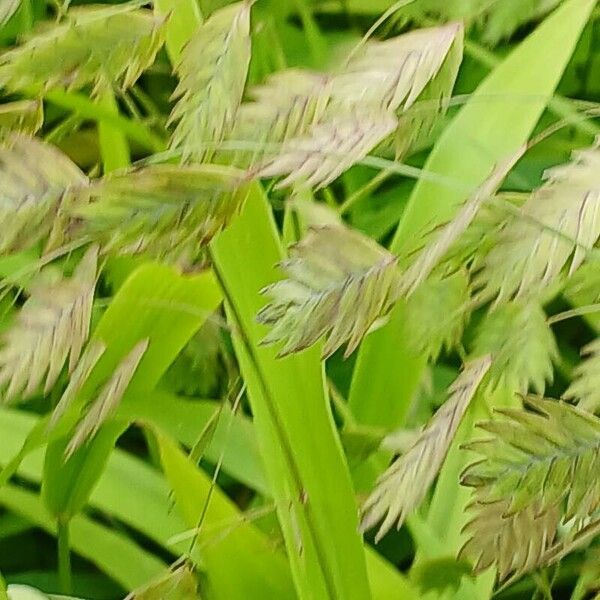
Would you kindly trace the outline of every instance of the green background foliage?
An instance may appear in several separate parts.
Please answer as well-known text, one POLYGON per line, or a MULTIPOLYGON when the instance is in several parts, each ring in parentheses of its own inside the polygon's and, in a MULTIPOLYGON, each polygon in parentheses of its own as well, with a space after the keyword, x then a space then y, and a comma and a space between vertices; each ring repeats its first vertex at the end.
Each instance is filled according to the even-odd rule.
POLYGON ((600 173, 600 11, 594 0, 165 0, 98 4, 65 0, 5 0, 0 12, 0 600, 254 600, 473 600, 533 598, 583 600, 600 594, 597 536, 600 531, 599 307, 600 173))

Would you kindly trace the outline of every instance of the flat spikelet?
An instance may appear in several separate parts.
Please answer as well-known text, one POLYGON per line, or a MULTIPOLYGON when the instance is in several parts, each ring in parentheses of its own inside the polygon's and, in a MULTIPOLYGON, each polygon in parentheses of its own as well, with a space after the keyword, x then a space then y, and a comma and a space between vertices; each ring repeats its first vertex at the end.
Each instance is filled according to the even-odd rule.
POLYGON ((249 93, 251 101, 241 104, 234 126, 228 137, 234 142, 252 141, 252 148, 247 151, 239 150, 235 151, 236 161, 247 167, 255 164, 265 154, 273 154, 273 146, 293 138, 305 135, 324 118, 331 95, 331 76, 299 69, 288 69, 271 75, 264 84, 251 89, 249 93))
POLYGON ((9 134, 7 138, 0 143, 0 253, 29 247, 49 235, 53 227, 53 219, 55 214, 71 193, 75 193, 87 185, 87 178, 71 160, 54 147, 40 140, 17 134, 9 134))
POLYGON ((276 185, 282 187, 289 186, 297 182, 318 188, 326 186, 332 182, 347 169, 362 159, 374 148, 393 132, 397 125, 397 119, 391 114, 374 115, 355 113, 320 124, 311 129, 310 134, 304 137, 291 139, 283 145, 279 154, 272 160, 263 165, 258 171, 258 177, 272 177, 280 175, 288 175, 276 185))
POLYGON ((451 350, 460 340, 470 313, 470 291, 468 275, 464 269, 460 269, 455 272, 442 276, 437 274, 432 276, 419 286, 416 290, 405 302, 405 310, 409 343, 416 353, 423 353, 435 360, 443 349, 451 350))
POLYGON ((101 390, 98 396, 91 404, 86 413, 78 424, 66 449, 66 458, 70 457, 75 451, 95 436, 101 427, 115 412, 149 344, 149 339, 144 339, 137 344, 121 362, 113 374, 101 390))
POLYGON ((464 369, 449 390, 449 398, 436 413, 409 450, 394 461, 379 479, 375 488, 363 506, 362 530, 366 531, 384 519, 376 535, 376 541, 382 538, 394 524, 399 529, 408 515, 419 506, 438 473, 443 463, 459 425, 481 381, 490 367, 490 357, 485 357, 464 365, 464 369))
POLYGON ((35 89, 40 91, 58 87, 75 90, 91 83, 96 91, 108 85, 114 85, 124 88, 130 87, 147 67, 151 65, 163 42, 163 19, 155 16, 151 11, 124 6, 111 7, 88 7, 69 10, 68 19, 62 23, 45 26, 19 46, 0 55, 0 85, 11 90, 35 89))
POLYGON ((523 207, 520 215, 510 215, 498 235, 497 242, 484 259, 482 271, 476 276, 476 284, 481 287, 481 295, 485 298, 495 296, 498 303, 514 298, 538 295, 562 274, 569 276, 575 272, 600 236, 600 151, 597 144, 591 148, 575 153, 572 163, 548 171, 546 184, 532 194, 523 207))
POLYGON ((216 150, 209 144, 220 141, 232 128, 243 94, 250 58, 250 12, 251 2, 244 1, 223 8, 215 12, 198 30, 183 51, 181 61, 175 69, 180 80, 173 96, 178 100, 169 120, 178 122, 170 143, 173 148, 181 149, 184 160, 202 161, 216 150))
POLYGON ((474 516, 464 530, 470 537, 461 551, 461 556, 474 560, 476 570, 481 571, 492 565, 496 565, 499 580, 513 579, 556 558, 557 554, 578 543, 600 505, 600 481, 596 476, 600 462, 600 420, 587 412, 561 402, 530 397, 526 400, 530 410, 516 409, 497 410, 500 418, 479 425, 490 437, 466 445, 468 449, 480 455, 481 459, 469 466, 462 475, 460 483, 475 489, 471 506, 474 516))
MULTIPOLYGON (((406 110, 413 106, 427 85, 439 72, 457 37, 462 38, 462 26, 456 22, 445 26, 416 30, 382 42, 370 41, 351 58, 345 68, 333 78, 333 101, 335 106, 354 108, 358 106, 384 111, 406 110)), ((457 69, 457 65, 450 86, 452 87, 457 69)))
POLYGON ((93 247, 88 250, 70 279, 62 279, 54 283, 39 283, 32 287, 31 294, 17 315, 15 323, 3 334, 0 352, 0 385, 3 389, 2 402, 7 403, 19 398, 30 396, 42 386, 46 393, 53 387, 67 359, 69 373, 74 370, 89 333, 90 321, 96 277, 97 248, 93 247))
POLYGON ((289 278, 272 284, 263 290, 273 301, 258 313, 258 321, 273 327, 262 342, 266 344, 282 342, 280 357, 302 350, 318 341, 324 334, 327 338, 322 355, 326 358, 347 341, 346 356, 352 352, 376 321, 388 312, 396 300, 395 286, 398 276, 395 257, 370 239, 356 232, 337 225, 312 229, 303 240, 290 248, 289 258, 280 265, 289 278))
POLYGON ((493 365, 490 371, 490 385, 495 388, 501 385, 525 394, 531 385, 540 394, 544 392, 546 381, 552 381, 553 373, 553 362, 559 359, 558 348, 542 307, 534 301, 527 302, 518 301, 508 303, 488 312, 478 325, 473 344, 473 354, 478 355, 491 354, 493 358, 493 365))
POLYGON ((252 102, 242 105, 239 124, 232 133, 233 141, 249 140, 258 147, 251 159, 251 165, 265 154, 272 158, 263 161, 254 172, 259 176, 289 175, 282 186, 303 178, 316 187, 326 185, 384 141, 389 142, 395 140, 398 154, 407 152, 422 133, 431 129, 453 87, 462 55, 462 26, 455 23, 440 27, 419 30, 382 42, 369 42, 362 47, 342 66, 329 73, 316 73, 294 69, 282 72, 269 80, 266 85, 251 90, 252 102), (304 159, 341 163, 335 170, 332 165, 322 167, 322 174, 316 167, 307 167, 304 159), (415 103, 424 95, 424 105, 418 111, 415 103), (320 156, 314 156, 318 149, 324 149, 320 156))
POLYGON ((445 115, 463 57, 463 30, 460 26, 457 30, 453 43, 448 51, 440 68, 425 86, 414 104, 403 110, 399 116, 399 123, 394 138, 394 146, 396 157, 400 158, 427 141, 439 119, 439 115, 445 115))
POLYGON ((242 182, 242 173, 230 167, 213 165, 181 166, 167 165, 154 165, 149 167, 109 175, 93 183, 89 190, 90 203, 77 208, 75 216, 81 220, 84 231, 95 239, 106 249, 129 253, 146 251, 159 256, 170 256, 181 252, 188 248, 196 249, 208 241, 229 222, 239 209, 245 197, 244 191, 238 191, 238 187, 242 182))
POLYGON ((52 413, 49 425, 49 430, 55 428, 62 418, 75 403, 78 394, 94 368, 106 349, 106 345, 101 340, 94 340, 86 347, 70 377, 69 382, 55 408, 52 413))
POLYGON ((474 561, 477 574, 492 566, 496 566, 498 580, 505 581, 512 573, 517 577, 543 564, 545 556, 553 546, 560 521, 559 511, 555 507, 539 513, 535 506, 513 513, 509 510, 510 502, 496 502, 491 504, 469 505, 468 510, 477 509, 477 518, 469 522, 463 529, 463 533, 473 537, 461 548, 459 558, 474 561))

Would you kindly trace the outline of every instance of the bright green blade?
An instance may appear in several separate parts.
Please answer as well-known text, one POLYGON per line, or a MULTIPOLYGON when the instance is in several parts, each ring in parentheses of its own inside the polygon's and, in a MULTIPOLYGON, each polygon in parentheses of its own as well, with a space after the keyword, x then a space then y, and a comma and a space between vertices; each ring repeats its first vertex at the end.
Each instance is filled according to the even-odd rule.
POLYGON ((282 257, 280 242, 266 199, 258 185, 252 185, 242 215, 211 245, 216 272, 223 289, 234 334, 234 344, 248 390, 254 416, 257 437, 277 507, 298 592, 300 598, 364 599, 369 597, 364 554, 358 531, 357 510, 348 470, 331 416, 324 388, 323 369, 317 348, 283 359, 276 359, 276 350, 259 345, 265 333, 254 317, 265 302, 258 291, 278 277, 274 266, 282 257))
POLYGON ((186 277, 167 267, 148 263, 136 270, 120 289, 94 331, 93 340, 100 340, 106 345, 106 349, 90 374, 77 397, 75 406, 67 412, 59 423, 56 435, 63 435, 49 442, 46 453, 42 490, 47 507, 54 515, 66 518, 82 509, 102 472, 115 441, 126 427, 126 423, 120 424, 109 423, 97 436, 65 461, 65 449, 70 438, 69 427, 78 420, 79 408, 91 400, 99 387, 109 378, 123 359, 140 340, 149 339, 149 345, 129 385, 129 390, 140 392, 152 390, 171 363, 190 338, 212 313, 220 301, 220 293, 211 274, 206 273, 192 277, 186 277))
POLYGON ((213 498, 216 489, 211 490, 211 479, 191 462, 172 439, 156 431, 164 472, 175 494, 177 505, 189 529, 196 529, 200 524, 191 557, 199 557, 200 564, 206 569, 210 587, 216 599, 229 600, 246 600, 266 598, 293 599, 295 595, 289 567, 284 556, 273 543, 243 518, 236 506, 223 495, 218 498, 213 498))
POLYGON ((169 19, 166 25, 165 42, 167 53, 173 66, 177 64, 182 51, 187 42, 193 35, 196 29, 203 21, 199 3, 195 0, 157 0, 154 4, 154 9, 156 13, 164 16, 169 15, 169 19))
MULTIPOLYGON (((108 460, 106 468, 92 492, 89 502, 92 507, 110 515, 146 536, 170 552, 181 554, 188 550, 191 538, 178 542, 176 538, 197 525, 180 517, 178 511, 173 511, 167 484, 157 471, 142 461, 120 450, 114 450, 108 460)), ((292 580, 283 555, 274 540, 270 540, 252 525, 219 488, 213 488, 209 505, 211 510, 205 522, 206 527, 199 545, 206 544, 212 560, 207 572, 209 578, 215 578, 219 581, 227 575, 226 586, 235 586, 240 590, 247 590, 246 579, 256 568, 256 560, 260 560, 260 579, 265 590, 272 588, 273 597, 286 597, 282 590, 292 590, 292 580), (236 570, 231 570, 231 560, 236 562, 236 570)), ((31 415, 15 409, 1 409, 0 414, 0 463, 4 462, 19 446, 38 421, 31 415)), ((210 483, 210 477, 194 467, 186 460, 185 468, 175 466, 176 472, 172 474, 175 480, 183 473, 188 491, 196 511, 200 511, 210 483)), ((27 457, 18 470, 20 476, 37 483, 41 480, 43 456, 40 449, 27 457)), ((80 554, 76 536, 71 539, 73 550, 80 554)), ((73 518, 74 525, 80 517, 73 518)))

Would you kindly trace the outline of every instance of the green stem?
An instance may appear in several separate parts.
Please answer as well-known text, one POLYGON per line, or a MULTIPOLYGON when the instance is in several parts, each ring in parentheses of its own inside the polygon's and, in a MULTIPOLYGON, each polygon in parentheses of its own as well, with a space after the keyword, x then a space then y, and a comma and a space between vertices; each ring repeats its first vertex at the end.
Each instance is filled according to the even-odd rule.
POLYGON ((152 152, 163 152, 166 148, 166 143, 164 139, 154 133, 142 123, 130 120, 110 110, 95 103, 82 94, 56 89, 45 93, 44 98, 50 103, 75 112, 83 118, 106 123, 120 130, 132 140, 137 142, 152 152))
POLYGON ((0 600, 8 600, 7 588, 6 583, 0 572, 0 600))
MULTIPOLYGON (((125 136, 120 128, 104 121, 98 121, 98 132, 100 152, 102 159, 104 173, 124 168, 130 165, 131 161, 129 147, 125 136)), ((97 103, 112 114, 119 116, 119 109, 113 92, 109 87, 101 93, 97 103)))
POLYGON ((57 525, 58 555, 58 567, 59 585, 61 593, 68 595, 72 593, 72 579, 70 549, 70 521, 59 517, 57 525))
POLYGON ((392 170, 382 170, 347 198, 339 207, 338 211, 340 215, 343 215, 349 211, 355 204, 378 188, 383 183, 394 174, 392 170))
POLYGON ((277 31, 276 26, 273 21, 273 19, 269 19, 266 24, 266 30, 269 40, 271 43, 270 52, 272 55, 273 62, 277 70, 285 70, 288 66, 286 56, 277 31))
POLYGON ((327 381, 330 399, 333 406, 342 420, 343 427, 353 429, 351 428, 356 428, 357 424, 351 411, 349 408, 346 400, 339 391, 331 379, 328 378, 327 381))
POLYGON ((573 590, 571 595, 570 600, 584 600, 584 599, 592 587, 595 582, 595 578, 593 574, 589 571, 583 570, 583 571, 578 578, 575 586, 573 590))
POLYGON ((307 40, 314 68, 323 64, 324 59, 328 54, 328 49, 326 41, 321 33, 312 13, 312 9, 308 5, 306 0, 293 0, 299 15, 307 40))
POLYGON ((33 28, 34 22, 34 17, 31 2, 31 0, 23 0, 22 4, 21 23, 21 33, 28 33, 33 28))
POLYGON ((600 312, 600 304, 592 304, 590 305, 580 306, 557 314, 549 317, 547 321, 549 325, 565 320, 579 316, 583 316, 600 312))

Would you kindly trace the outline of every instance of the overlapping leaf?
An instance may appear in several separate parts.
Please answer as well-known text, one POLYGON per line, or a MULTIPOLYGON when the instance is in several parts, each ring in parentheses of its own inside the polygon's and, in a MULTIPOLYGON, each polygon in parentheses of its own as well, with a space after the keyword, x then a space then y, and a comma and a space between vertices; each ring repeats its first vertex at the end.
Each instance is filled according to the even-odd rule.
POLYGON ((549 170, 547 183, 534 193, 524 205, 519 214, 509 216, 498 237, 497 242, 485 258, 483 268, 477 278, 477 282, 482 288, 482 296, 497 296, 497 302, 502 302, 514 297, 523 297, 538 294, 558 277, 565 268, 570 276, 581 264, 600 236, 600 150, 596 146, 576 153, 572 163, 549 170))
POLYGON ((2 402, 10 402, 22 396, 30 396, 43 384, 46 392, 54 385, 67 359, 69 372, 74 370, 84 344, 88 337, 96 277, 97 249, 92 247, 88 250, 70 279, 62 279, 53 283, 39 283, 32 287, 30 296, 18 314, 15 322, 3 335, 3 344, 0 350, 0 386, 6 387, 2 394, 2 402))
POLYGON ((82 219, 85 231, 100 241, 106 248, 129 252, 147 251, 160 256, 169 256, 186 250, 197 251, 199 245, 208 241, 229 222, 239 209, 246 195, 237 189, 242 179, 240 172, 232 168, 210 165, 184 166, 155 165, 129 172, 112 174, 94 183, 89 189, 90 203, 77 209, 76 215, 82 219))
POLYGON ((528 404, 532 410, 514 409, 499 410, 502 419, 485 422, 479 426, 492 436, 469 444, 467 448, 483 457, 466 469, 462 476, 462 484, 475 489, 471 509, 476 514, 465 530, 471 537, 460 552, 462 556, 474 559, 476 570, 482 570, 493 564, 498 568, 498 578, 515 577, 541 564, 552 555, 554 546, 565 547, 564 538, 576 538, 588 519, 600 507, 600 480, 595 476, 600 466, 600 420, 589 413, 567 404, 551 400, 528 398, 528 404), (568 525, 559 533, 559 524, 568 525))
POLYGON ((307 348, 326 334, 327 338, 323 353, 327 357, 347 341, 346 356, 352 352, 376 321, 387 313, 397 298, 395 288, 398 277, 395 257, 367 237, 343 227, 327 226, 314 229, 300 242, 290 248, 290 256, 281 266, 289 278, 270 285, 262 291, 272 298, 272 302, 260 311, 258 320, 273 327, 262 343, 282 342, 280 356, 307 348))
POLYGON ((151 11, 134 8, 130 5, 71 9, 67 18, 63 23, 44 27, 22 44, 0 56, 0 85, 11 90, 33 89, 44 90, 59 87, 75 89, 92 83, 96 89, 112 84, 125 88, 130 87, 153 61, 163 42, 162 31, 164 20, 153 15, 151 11))
POLYGON ((364 504, 362 528, 366 531, 383 519, 375 540, 379 540, 395 524, 399 528, 410 513, 419 506, 441 468, 454 436, 474 394, 490 366, 490 357, 485 357, 467 364, 463 371, 449 389, 449 397, 445 404, 440 408, 409 450, 395 461, 380 478, 375 489, 364 504))
POLYGON ((192 159, 201 160, 215 151, 210 144, 221 140, 232 127, 242 98, 250 59, 250 2, 245 1, 219 9, 200 27, 183 51, 180 63, 176 68, 179 82, 174 94, 178 101, 171 115, 171 121, 178 122, 171 141, 172 148, 181 148, 184 160, 192 159))
POLYGON ((27 248, 49 235, 53 227, 53 219, 60 205, 66 201, 70 194, 87 185, 87 178, 72 161, 52 146, 36 139, 17 134, 12 134, 0 144, 0 252, 27 248))

